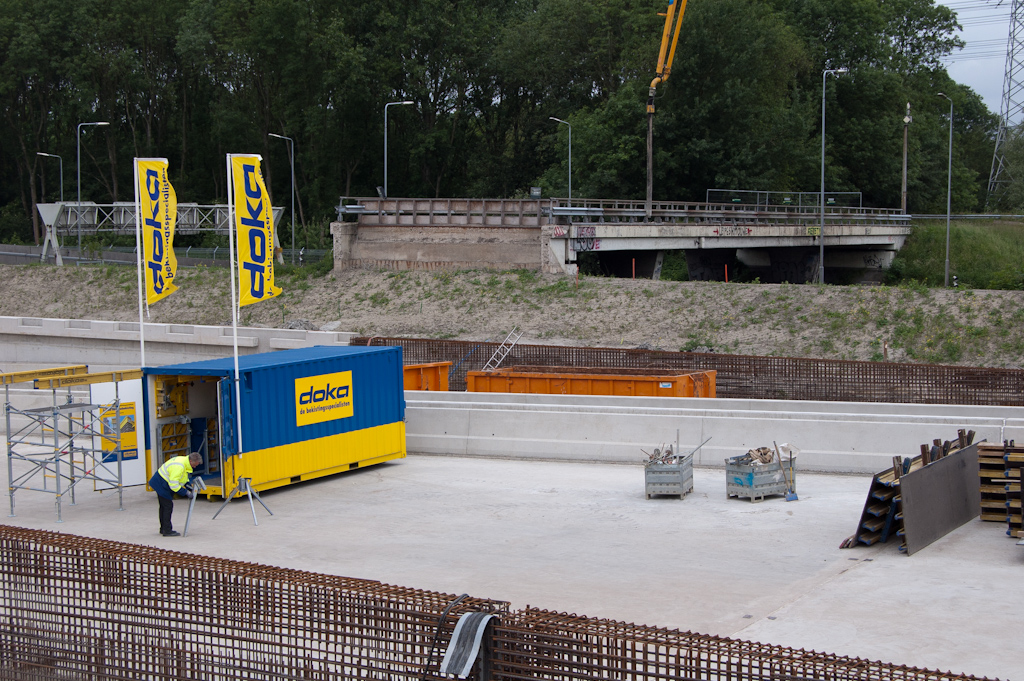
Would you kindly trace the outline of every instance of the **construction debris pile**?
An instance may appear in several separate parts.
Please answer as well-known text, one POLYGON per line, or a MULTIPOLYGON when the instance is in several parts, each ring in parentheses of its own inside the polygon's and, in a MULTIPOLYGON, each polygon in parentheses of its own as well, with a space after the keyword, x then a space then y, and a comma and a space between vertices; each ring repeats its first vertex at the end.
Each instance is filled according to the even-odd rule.
POLYGON ((679 458, 675 453, 671 444, 660 449, 656 448, 650 453, 644 450, 640 450, 649 457, 643 465, 648 466, 655 464, 671 465, 679 463, 679 458))
POLYGON ((745 462, 755 465, 770 464, 775 458, 775 453, 771 448, 765 447, 760 447, 755 449, 750 449, 745 456, 747 459, 741 458, 737 460, 745 462))

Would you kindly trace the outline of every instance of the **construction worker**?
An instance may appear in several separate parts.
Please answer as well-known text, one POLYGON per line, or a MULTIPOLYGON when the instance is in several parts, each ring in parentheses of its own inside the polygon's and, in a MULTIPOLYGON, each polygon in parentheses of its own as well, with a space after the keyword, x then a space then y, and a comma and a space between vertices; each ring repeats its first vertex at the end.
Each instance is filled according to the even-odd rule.
POLYGON ((159 508, 160 534, 164 536, 179 536, 180 533, 172 529, 171 519, 173 510, 173 498, 176 493, 180 493, 189 498, 193 497, 193 493, 189 485, 194 469, 202 465, 202 457, 200 453, 194 452, 189 455, 174 457, 166 461, 153 475, 149 481, 149 486, 158 494, 159 508))

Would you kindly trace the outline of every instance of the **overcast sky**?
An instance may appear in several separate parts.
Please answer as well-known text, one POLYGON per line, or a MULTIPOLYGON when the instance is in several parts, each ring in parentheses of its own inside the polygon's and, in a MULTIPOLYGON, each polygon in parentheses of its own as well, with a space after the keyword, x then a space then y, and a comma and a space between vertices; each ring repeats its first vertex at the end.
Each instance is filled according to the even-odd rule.
POLYGON ((1009 18, 1013 0, 936 0, 936 4, 945 5, 956 12, 962 29, 959 35, 966 43, 965 47, 943 60, 951 77, 956 81, 972 88, 984 101, 990 110, 998 115, 1000 113, 1009 29, 1009 18))

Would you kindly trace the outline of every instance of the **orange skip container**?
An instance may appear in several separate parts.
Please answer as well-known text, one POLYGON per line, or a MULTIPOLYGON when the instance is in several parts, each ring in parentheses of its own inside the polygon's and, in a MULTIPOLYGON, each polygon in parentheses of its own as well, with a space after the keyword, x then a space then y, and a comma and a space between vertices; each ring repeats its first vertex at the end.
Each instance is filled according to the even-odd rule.
POLYGON ((716 370, 680 372, 662 369, 590 368, 580 367, 511 367, 488 372, 478 371, 466 372, 467 392, 637 396, 676 397, 716 397, 716 370))
POLYGON ((403 366, 403 381, 405 390, 449 391, 449 371, 453 362, 438 362, 403 366))

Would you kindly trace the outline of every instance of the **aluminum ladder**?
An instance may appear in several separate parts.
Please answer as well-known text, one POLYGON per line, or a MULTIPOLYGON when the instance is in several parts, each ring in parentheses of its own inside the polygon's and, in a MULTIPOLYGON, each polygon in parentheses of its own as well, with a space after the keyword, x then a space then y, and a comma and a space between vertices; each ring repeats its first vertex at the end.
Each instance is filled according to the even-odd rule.
POLYGON ((523 334, 519 329, 515 326, 484 366, 482 371, 492 371, 498 367, 511 351, 523 334))

